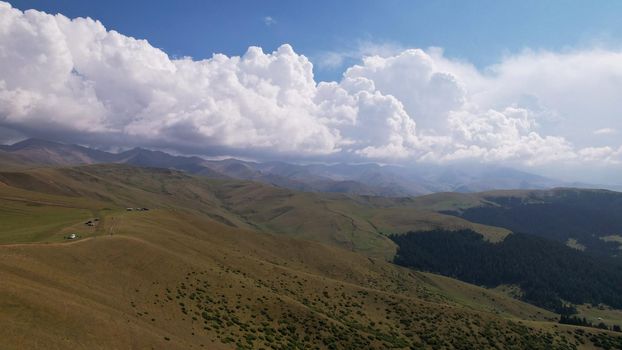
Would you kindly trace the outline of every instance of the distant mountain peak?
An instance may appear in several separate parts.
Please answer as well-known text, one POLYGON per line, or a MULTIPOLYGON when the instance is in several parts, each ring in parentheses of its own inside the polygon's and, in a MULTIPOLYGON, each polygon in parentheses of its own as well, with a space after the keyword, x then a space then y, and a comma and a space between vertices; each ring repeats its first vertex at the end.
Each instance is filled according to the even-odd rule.
POLYGON ((195 156, 180 156, 161 151, 137 147, 118 153, 111 153, 76 145, 69 145, 37 138, 33 138, 0 148, 4 151, 28 160, 35 164, 48 165, 72 165, 102 163, 121 163, 137 166, 180 170, 190 173, 220 178, 225 177, 263 182, 292 189, 319 192, 331 192, 386 196, 413 196, 446 191, 475 192, 508 189, 546 189, 556 187, 569 186, 566 183, 506 167, 472 164, 441 166, 419 164, 415 167, 381 165, 374 163, 352 164, 345 163, 304 165, 279 161, 255 162, 229 158, 222 160, 208 160, 195 156))
POLYGON ((8 149, 13 150, 18 150, 27 148, 46 147, 62 147, 67 145, 57 142, 36 138, 30 138, 18 142, 8 146, 8 149))

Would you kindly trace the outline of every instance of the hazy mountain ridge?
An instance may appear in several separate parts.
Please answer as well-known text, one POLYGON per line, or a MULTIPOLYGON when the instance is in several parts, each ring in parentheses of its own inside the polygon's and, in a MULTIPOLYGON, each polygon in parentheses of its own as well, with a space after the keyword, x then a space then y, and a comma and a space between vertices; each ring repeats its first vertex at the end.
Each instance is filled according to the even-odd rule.
POLYGON ((257 181, 291 189, 314 192, 330 192, 397 197, 402 196, 412 196, 440 192, 476 192, 495 189, 543 189, 569 185, 563 182, 505 167, 477 165, 420 165, 409 168, 398 166, 371 164, 319 164, 301 165, 282 162, 253 162, 234 159, 216 160, 208 160, 195 156, 172 155, 165 152, 138 148, 118 153, 112 153, 93 149, 77 145, 70 145, 38 139, 29 139, 15 144, 2 146, 1 150, 9 154, 18 156, 34 164, 67 166, 72 165, 104 163, 121 163, 147 167, 156 167, 174 169, 217 178, 230 178, 257 181))

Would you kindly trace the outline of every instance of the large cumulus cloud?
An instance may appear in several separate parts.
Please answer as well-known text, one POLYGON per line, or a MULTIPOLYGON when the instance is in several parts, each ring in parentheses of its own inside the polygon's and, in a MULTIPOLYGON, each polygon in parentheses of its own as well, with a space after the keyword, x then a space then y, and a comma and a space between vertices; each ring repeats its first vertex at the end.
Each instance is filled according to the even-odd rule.
POLYGON ((481 72, 470 64, 445 58, 441 50, 407 50, 392 56, 370 56, 345 71, 341 80, 336 82, 315 82, 312 62, 286 44, 267 54, 259 47, 251 47, 241 56, 216 55, 206 60, 173 59, 144 40, 138 40, 106 29, 102 23, 88 18, 72 19, 31 10, 22 12, 0 1, 0 129, 28 136, 60 135, 68 141, 93 142, 107 146, 155 145, 198 153, 220 152, 232 155, 291 156, 310 159, 404 161, 418 160, 438 162, 471 159, 482 161, 534 164, 556 161, 596 161, 614 163, 620 160, 620 149, 613 139, 607 144, 592 144, 587 136, 616 135, 597 131, 622 129, 618 117, 608 114, 611 110, 622 106, 617 91, 622 91, 622 61, 617 53, 600 51, 559 54, 526 52, 481 72), (569 124, 587 128, 589 118, 579 115, 590 110, 603 116, 582 135, 569 124), (578 70, 591 62, 599 64, 584 75, 578 70), (594 98, 597 108, 589 109, 582 97, 594 98), (597 87, 602 94, 580 95, 597 87))
POLYGON ((27 135, 54 130, 71 138, 82 138, 86 135, 107 136, 114 142, 151 142, 200 150, 216 147, 232 153, 248 150, 277 154, 296 154, 302 156, 345 154, 353 155, 380 154, 382 149, 404 149, 414 146, 415 124, 396 99, 368 88, 362 88, 355 82, 344 84, 327 83, 317 84, 313 77, 312 64, 306 57, 295 53, 291 46, 283 45, 271 53, 264 53, 261 48, 252 47, 241 57, 228 57, 219 53, 209 59, 196 61, 189 58, 173 59, 144 40, 137 40, 106 29, 99 21, 81 18, 71 20, 61 15, 53 16, 32 10, 22 13, 4 2, 0 8, 0 120, 2 126, 20 131, 27 135))

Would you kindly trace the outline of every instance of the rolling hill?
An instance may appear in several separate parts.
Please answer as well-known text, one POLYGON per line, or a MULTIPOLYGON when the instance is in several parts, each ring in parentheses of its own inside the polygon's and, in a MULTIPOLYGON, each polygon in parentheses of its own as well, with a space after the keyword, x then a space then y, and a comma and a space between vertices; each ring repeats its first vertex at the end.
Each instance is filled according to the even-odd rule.
MULTIPOLYGON (((0 173, 0 211, 5 225, 0 226, 0 334, 6 349, 193 348, 224 349, 346 349, 427 348, 583 349, 620 347, 621 338, 615 332, 558 324, 556 315, 496 292, 432 274, 416 272, 359 252, 351 237, 366 237, 362 221, 388 227, 392 218, 407 210, 433 217, 421 225, 446 224, 444 216, 416 209, 425 204, 416 200, 300 193, 255 183, 198 177, 167 169, 138 168, 124 165, 93 165, 68 168, 42 168, 0 173), (327 223, 343 226, 337 235, 318 236, 327 223), (127 207, 148 207, 149 211, 127 211, 127 207), (68 233, 78 233, 78 240, 65 240, 68 233), (299 225, 292 229, 292 218, 298 217, 299 225)), ((443 207, 464 204, 453 200, 445 200, 443 207)))
POLYGON ((469 222, 463 219, 429 210, 416 199, 408 198, 390 198, 299 192, 254 182, 209 178, 167 169, 135 167, 126 165, 97 165, 64 168, 39 168, 16 171, 0 172, 0 181, 14 189, 35 190, 48 195, 58 195, 92 199, 112 203, 119 207, 158 207, 174 209, 184 208, 234 227, 277 233, 333 244, 372 256, 390 260, 395 252, 395 245, 385 234, 407 232, 414 229, 431 229, 440 227, 454 229, 469 228, 482 234, 488 239, 497 240, 508 234, 508 230, 469 222))

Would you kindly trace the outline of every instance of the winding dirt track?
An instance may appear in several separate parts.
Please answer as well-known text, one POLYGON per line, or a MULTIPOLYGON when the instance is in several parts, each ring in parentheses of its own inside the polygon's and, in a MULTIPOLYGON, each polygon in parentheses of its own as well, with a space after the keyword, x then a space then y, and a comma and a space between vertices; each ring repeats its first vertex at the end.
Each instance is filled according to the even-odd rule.
POLYGON ((4 248, 13 247, 24 247, 43 246, 47 247, 56 246, 64 246, 68 245, 79 244, 97 238, 97 236, 93 237, 89 237, 81 239, 73 240, 65 242, 43 242, 21 243, 12 243, 0 244, 0 249, 4 248))

